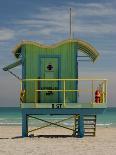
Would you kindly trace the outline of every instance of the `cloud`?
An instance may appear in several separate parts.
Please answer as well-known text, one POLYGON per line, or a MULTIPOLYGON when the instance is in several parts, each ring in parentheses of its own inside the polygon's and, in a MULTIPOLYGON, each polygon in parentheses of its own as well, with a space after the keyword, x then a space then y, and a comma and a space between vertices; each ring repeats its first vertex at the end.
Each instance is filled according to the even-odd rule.
POLYGON ((0 41, 6 41, 14 38, 15 36, 15 31, 14 31, 10 29, 2 28, 4 29, 0 29, 0 41))
POLYGON ((70 4, 70 7, 71 5, 73 9, 77 9, 76 10, 80 16, 101 16, 99 17, 103 16, 107 16, 116 15, 116 11, 115 6, 113 3, 76 3, 72 2, 68 4, 70 4))
POLYGON ((69 7, 72 7, 72 26, 73 32, 77 33, 80 32, 86 34, 92 33, 95 34, 99 34, 97 35, 116 33, 116 29, 115 27, 116 21, 111 20, 111 16, 113 20, 114 17, 115 19, 116 12, 115 8, 112 4, 108 3, 89 3, 85 4, 81 3, 76 3, 72 2, 74 3, 67 3, 67 4, 60 7, 58 6, 44 7, 40 7, 38 11, 38 14, 37 12, 33 14, 27 19, 22 20, 18 20, 16 23, 25 27, 29 30, 31 29, 33 33, 43 35, 52 35, 56 33, 60 35, 63 34, 68 35, 69 31, 69 7))
POLYGON ((76 23, 73 27, 73 31, 75 32, 88 33, 96 33, 100 35, 101 34, 105 34, 116 33, 116 30, 115 25, 101 23, 99 24, 93 24, 89 23, 81 24, 80 22, 79 26, 77 21, 77 25, 76 23))

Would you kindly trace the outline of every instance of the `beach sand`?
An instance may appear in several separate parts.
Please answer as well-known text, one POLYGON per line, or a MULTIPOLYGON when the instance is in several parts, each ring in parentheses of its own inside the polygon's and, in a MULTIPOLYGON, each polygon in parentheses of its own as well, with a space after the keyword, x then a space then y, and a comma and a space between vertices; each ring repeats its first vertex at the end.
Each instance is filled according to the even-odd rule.
MULTIPOLYGON (((80 138, 68 137, 46 136, 38 136, 40 137, 35 136, 34 138, 21 138, 21 127, 17 126, 0 126, 0 155, 116 155, 116 128, 107 127, 97 127, 97 130, 96 137, 88 137, 80 138)), ((59 128, 50 127, 41 130, 36 133, 36 135, 63 135, 71 135, 71 132, 65 129, 59 128)))

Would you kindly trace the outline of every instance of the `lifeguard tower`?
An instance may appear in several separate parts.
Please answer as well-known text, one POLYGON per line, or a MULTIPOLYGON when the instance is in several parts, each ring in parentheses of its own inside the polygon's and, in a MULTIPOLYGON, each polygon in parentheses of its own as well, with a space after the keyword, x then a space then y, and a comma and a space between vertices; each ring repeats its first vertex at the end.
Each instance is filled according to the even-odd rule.
MULTIPOLYGON (((14 56, 18 59, 14 64, 9 65, 2 70, 7 71, 14 75, 10 70, 18 65, 22 65, 22 77, 20 80, 21 86, 20 101, 20 105, 22 112, 22 136, 26 138, 31 131, 28 130, 28 117, 38 119, 47 123, 47 126, 54 125, 66 128, 67 129, 72 130, 73 135, 77 137, 82 137, 86 135, 95 136, 96 126, 96 115, 101 113, 105 110, 107 101, 107 79, 97 79, 87 78, 81 79, 78 75, 78 58, 84 57, 88 57, 91 62, 95 62, 99 55, 95 48, 88 43, 82 40, 78 39, 71 39, 71 38, 60 42, 53 45, 43 45, 38 42, 30 41, 23 41, 18 45, 14 48, 13 52, 14 56), (68 115, 72 118, 74 118, 74 126, 75 127, 71 128, 58 123, 63 121, 56 122, 52 122, 36 117, 40 115, 64 115, 68 115), (80 98, 84 99, 84 94, 89 98, 86 100, 82 102, 80 98), (83 56, 79 56, 79 52, 84 54, 83 56), (82 97, 81 96, 82 93, 84 93, 82 97)), ((39 127, 39 128, 32 130, 33 131, 44 127, 39 127)), ((66 119, 62 120, 65 121, 66 119)))

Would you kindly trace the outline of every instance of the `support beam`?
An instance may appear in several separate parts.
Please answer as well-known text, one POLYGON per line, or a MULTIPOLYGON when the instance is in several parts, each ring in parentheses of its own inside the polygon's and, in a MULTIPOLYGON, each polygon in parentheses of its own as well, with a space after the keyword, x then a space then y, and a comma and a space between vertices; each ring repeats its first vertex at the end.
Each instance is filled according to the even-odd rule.
MULTIPOLYGON (((29 131, 27 132, 29 133, 40 129, 53 125, 51 121, 49 124, 39 127, 29 131)), ((72 117, 69 117, 65 119, 55 122, 53 123, 56 124, 58 127, 58 123, 60 123, 68 120, 74 117, 75 116, 70 116, 72 117)), ((37 118, 35 118, 41 121, 44 121, 42 120, 41 120, 37 118)), ((29 115, 28 117, 30 117, 29 115)), ((69 128, 69 130, 70 130, 70 129, 69 128)), ((72 128, 72 130, 73 130, 73 129, 72 128)))
POLYGON ((27 114, 22 112, 22 137, 28 137, 28 115, 27 114))
POLYGON ((74 127, 73 136, 78 137, 78 119, 79 115, 75 115, 74 118, 74 127))
POLYGON ((78 117, 78 136, 79 138, 83 138, 84 136, 84 117, 85 116, 81 115, 78 117))
POLYGON ((9 70, 22 64, 22 60, 19 60, 3 68, 4 71, 8 71, 9 70))
POLYGON ((31 115, 74 115, 70 117, 63 120, 61 120, 56 122, 52 122, 48 121, 32 116, 31 117, 38 119, 41 121, 43 121, 49 124, 45 125, 47 126, 43 126, 39 128, 34 129, 33 131, 46 127, 52 125, 54 125, 65 128, 66 129, 72 130, 73 131, 73 135, 80 138, 84 137, 87 132, 86 131, 86 126, 84 131, 84 116, 89 116, 90 114, 90 116, 98 114, 103 113, 103 111, 106 109, 102 108, 84 108, 86 109, 82 108, 78 108, 72 109, 71 108, 67 109, 52 109, 48 108, 50 109, 45 108, 47 109, 31 108, 22 108, 22 137, 28 137, 28 133, 32 131, 28 131, 28 119, 30 116, 31 115), (57 124, 61 122, 62 122, 71 118, 73 118, 74 116, 74 123, 75 121, 74 128, 72 128, 72 129, 61 124, 57 124))
POLYGON ((61 125, 57 123, 52 122, 42 119, 32 116, 29 115, 30 118, 32 118, 42 121, 46 123, 60 127, 70 130, 74 130, 70 128, 63 125, 61 125))

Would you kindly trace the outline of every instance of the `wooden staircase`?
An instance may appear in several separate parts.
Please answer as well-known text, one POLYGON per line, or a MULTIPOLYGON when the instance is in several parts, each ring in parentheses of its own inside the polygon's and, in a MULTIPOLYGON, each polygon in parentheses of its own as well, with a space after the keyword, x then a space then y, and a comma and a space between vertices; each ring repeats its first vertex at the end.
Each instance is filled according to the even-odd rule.
POLYGON ((84 136, 95 136, 96 134, 96 115, 85 115, 84 118, 84 129, 85 131, 84 136))
MULTIPOLYGON (((96 115, 84 115, 84 136, 95 136, 96 134, 96 115)), ((78 117, 76 117, 75 120, 75 129, 73 135, 77 136, 77 138, 79 134, 78 133, 78 117)))

